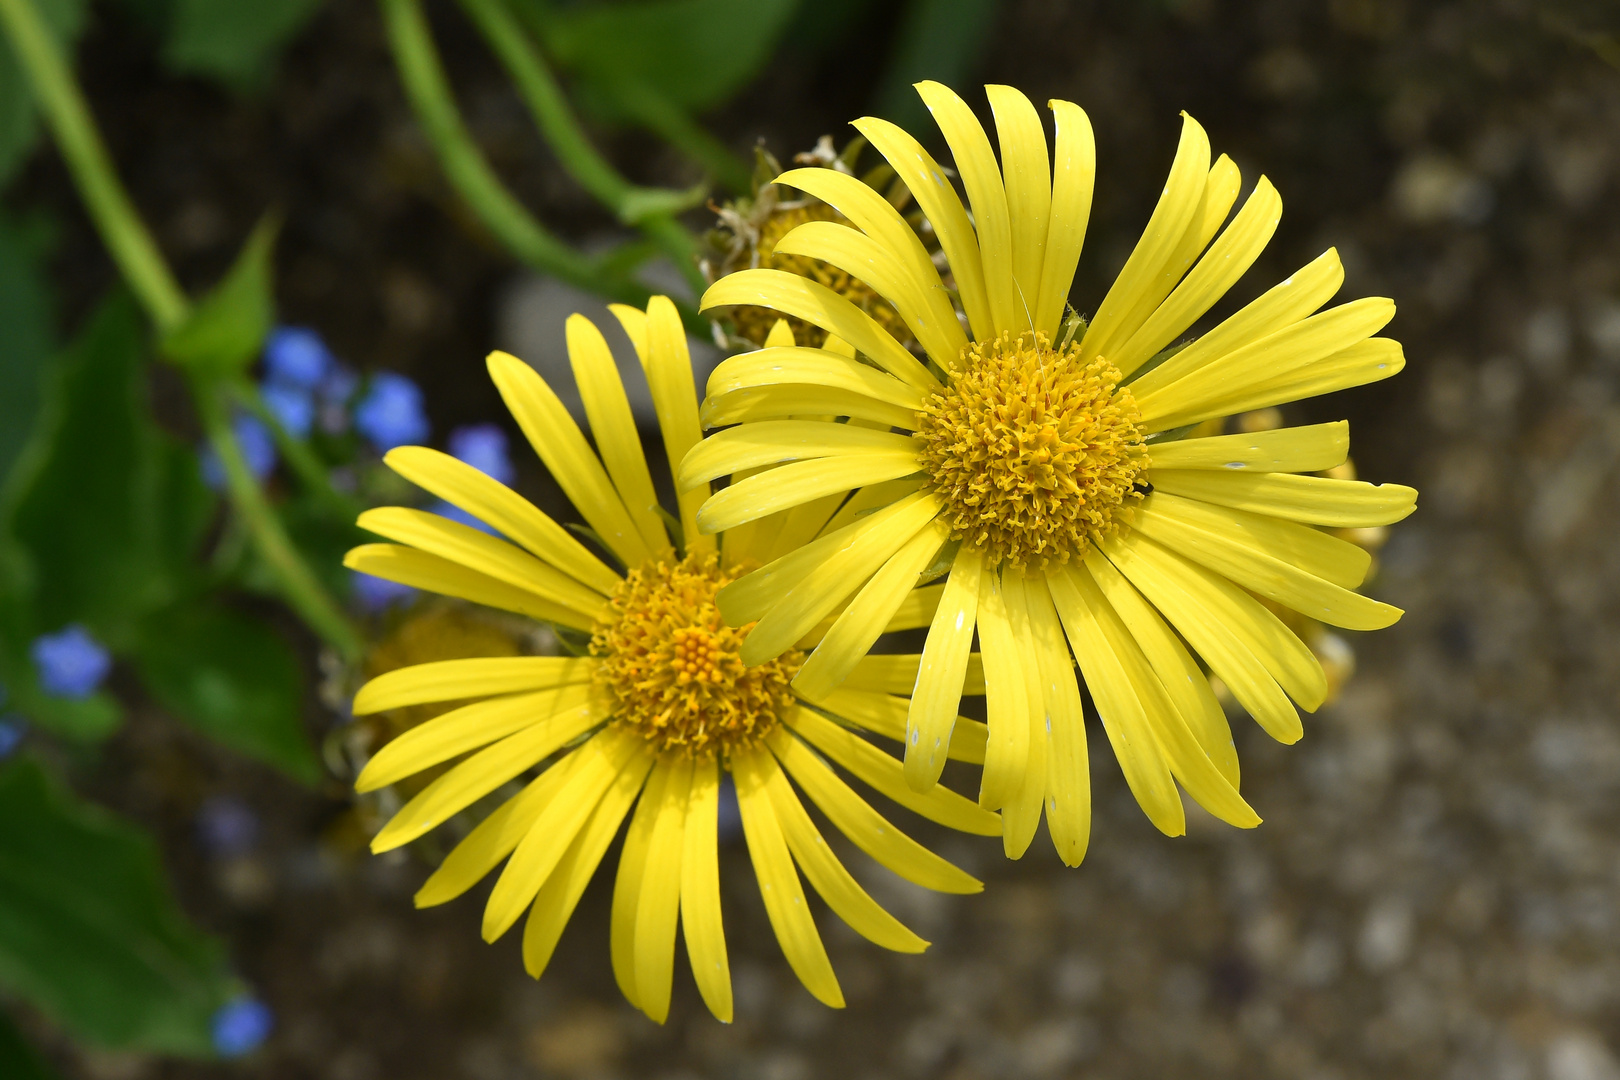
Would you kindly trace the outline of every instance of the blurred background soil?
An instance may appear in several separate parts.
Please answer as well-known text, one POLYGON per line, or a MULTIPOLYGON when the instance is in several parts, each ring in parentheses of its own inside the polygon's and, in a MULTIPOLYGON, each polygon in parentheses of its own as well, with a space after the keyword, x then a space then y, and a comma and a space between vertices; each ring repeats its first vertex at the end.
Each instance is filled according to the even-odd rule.
MULTIPOLYGON (((1252 180, 1266 172, 1286 201, 1278 238, 1218 316, 1335 245, 1348 269, 1344 296, 1393 296, 1409 368, 1395 380, 1288 408, 1289 423, 1348 417, 1361 476, 1420 487, 1419 512, 1394 530, 1371 591, 1408 612, 1395 629, 1354 640, 1361 668, 1341 700, 1307 721, 1304 741, 1284 748, 1235 716, 1246 795, 1266 824, 1239 833, 1190 808, 1187 838, 1162 838, 1135 807, 1098 728, 1091 731, 1096 823, 1083 867, 1064 870, 1041 837, 1021 863, 1005 862, 996 842, 914 830, 987 881, 982 897, 925 895, 872 869, 869 887, 935 945, 922 957, 888 955, 825 920, 849 1008, 826 1011, 795 983, 772 940, 740 839, 722 854, 738 1020, 721 1026, 701 1006, 680 958, 670 1022, 658 1028, 621 1001, 607 966, 606 880, 593 884, 543 981, 523 974, 516 935, 490 947, 477 937, 482 891, 427 913, 410 902, 428 867, 413 854, 365 855, 339 783, 302 790, 151 715, 139 715, 100 758, 79 763, 81 787, 159 831, 186 910, 219 935, 278 1021, 267 1047, 242 1063, 191 1064, 52 1048, 65 1077, 105 1080, 625 1077, 876 1078, 1399 1077, 1620 1079, 1620 563, 1616 471, 1620 458, 1620 20, 1611 4, 1513 2, 1020 0, 1001 7, 978 76, 1084 105, 1098 134, 1097 200, 1074 303, 1093 310, 1158 197, 1186 108, 1252 180), (260 827, 227 858, 197 842, 197 808, 226 792, 250 806, 260 827)), ((87 40, 81 68, 122 172, 189 287, 214 281, 266 205, 287 215, 278 268, 283 320, 316 326, 347 361, 405 371, 425 386, 435 429, 503 416, 480 359, 522 323, 536 289, 454 202, 405 107, 370 3, 335 0, 288 54, 268 91, 247 99, 160 74, 143 39, 109 14, 87 40)), ((762 138, 780 155, 806 148, 868 107, 895 19, 878 4, 818 55, 788 48, 753 88, 709 123, 742 153, 762 138)), ((614 225, 546 158, 506 80, 450 4, 434 23, 469 121, 508 181, 558 231, 583 243, 614 225)), ((51 206, 63 225, 55 271, 72 327, 114 278, 58 164, 48 152, 32 164, 17 201, 51 206)), ((696 172, 636 135, 604 132, 604 145, 632 178, 683 186, 696 172)), ((539 500, 556 500, 529 458, 522 487, 539 500)), ((559 335, 530 362, 565 371, 559 335)), ((338 722, 311 699, 308 720, 316 738, 338 722)))

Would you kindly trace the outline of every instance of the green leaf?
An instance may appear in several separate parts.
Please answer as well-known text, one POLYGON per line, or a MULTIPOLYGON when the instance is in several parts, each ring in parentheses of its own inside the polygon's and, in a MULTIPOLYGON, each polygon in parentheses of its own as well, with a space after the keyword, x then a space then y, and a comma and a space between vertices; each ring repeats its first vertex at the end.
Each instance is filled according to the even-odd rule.
POLYGON ((164 338, 159 349, 168 360, 198 375, 227 376, 242 373, 258 356, 272 323, 274 310, 271 257, 279 221, 266 216, 254 230, 230 271, 215 289, 197 304, 187 321, 164 338))
POLYGON ((173 0, 170 8, 167 40, 163 52, 164 63, 176 72, 209 76, 240 90, 258 89, 267 82, 279 49, 301 29, 320 6, 321 0, 173 0))
MULTIPOLYGON (((33 95, 15 53, 8 43, 0 46, 0 184, 5 184, 28 156, 38 139, 39 128, 33 95)), ((34 0, 45 23, 60 43, 70 51, 82 32, 87 0, 34 0)))
POLYGON ((0 1075, 10 1080, 58 1080, 57 1074, 46 1066, 23 1037, 9 1017, 0 1011, 0 1075))
POLYGON ((534 3, 531 11, 544 36, 546 46, 561 64, 583 76, 610 108, 648 91, 683 109, 699 112, 722 103, 760 73, 801 0, 651 0, 644 2, 591 5, 558 12, 534 3))
POLYGON ((29 759, 19 759, 0 771, 0 985, 29 1001, 76 1036, 101 1045, 197 1055, 209 1054, 211 1016, 237 991, 219 944, 193 927, 175 905, 166 885, 154 841, 143 831, 71 796, 29 759))
POLYGON ((156 701, 195 728, 226 745, 275 766, 301 782, 313 783, 321 770, 301 723, 302 679, 298 661, 286 643, 269 626, 214 603, 200 602, 163 611, 146 620, 132 655, 143 682, 156 701))
POLYGON ((0 333, 0 479, 6 475, 15 462, 33 428, 41 400, 41 381, 47 362, 54 350, 53 329, 54 300, 41 265, 41 245, 29 231, 8 218, 0 218, 0 324, 5 333, 0 333))
POLYGON ((31 597, 32 632, 53 631, 70 622, 82 622, 115 649, 126 642, 137 620, 147 612, 171 602, 183 586, 199 520, 210 496, 200 490, 194 461, 154 426, 147 407, 144 319, 127 296, 119 295, 103 305, 68 351, 51 362, 47 374, 44 405, 33 438, 10 479, 0 531, 17 542, 21 579, 13 583, 31 597), (167 520, 167 513, 178 513, 183 520, 167 520))

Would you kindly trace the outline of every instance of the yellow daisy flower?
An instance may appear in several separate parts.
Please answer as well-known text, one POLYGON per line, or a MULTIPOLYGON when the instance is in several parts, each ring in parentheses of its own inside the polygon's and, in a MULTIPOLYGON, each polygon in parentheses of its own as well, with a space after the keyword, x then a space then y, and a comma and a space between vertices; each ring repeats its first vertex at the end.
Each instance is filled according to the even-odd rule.
POLYGON ((731 474, 696 517, 701 531, 719 531, 855 489, 884 506, 721 591, 719 608, 732 625, 755 624, 741 651, 751 665, 779 656, 821 621, 834 621, 795 675, 794 688, 814 701, 849 677, 921 575, 935 608, 908 712, 904 775, 918 792, 937 781, 954 727, 975 629, 982 649, 990 734, 979 804, 1003 810, 1004 848, 1015 857, 1026 849, 1044 809, 1059 855, 1077 865, 1088 842, 1090 809, 1078 666, 1132 792, 1155 825, 1171 836, 1185 831, 1178 783, 1210 812, 1239 827, 1260 820, 1238 793, 1239 770, 1229 728, 1194 653, 1271 735, 1290 744, 1303 734, 1296 707, 1317 708, 1327 690, 1320 663, 1260 597, 1334 626, 1366 631, 1394 623, 1401 611, 1353 592, 1370 565, 1366 551, 1316 528, 1382 526, 1412 512, 1415 490, 1309 476, 1346 460, 1347 424, 1333 423, 1248 434, 1187 437, 1200 422, 1390 377, 1405 363, 1398 343, 1373 336, 1395 313, 1389 299, 1361 299, 1318 312, 1343 283, 1341 263, 1332 249, 1192 341, 1173 345, 1252 265, 1277 227, 1281 199, 1264 177, 1228 224, 1240 187, 1239 171, 1225 155, 1211 164, 1207 135, 1187 116, 1170 176, 1145 232, 1089 324, 1065 310, 1093 199, 1094 147, 1088 118, 1076 104, 1054 100, 1055 150, 1033 105, 1012 87, 988 86, 1001 158, 967 105, 942 84, 917 86, 950 147, 972 217, 940 164, 908 133, 878 118, 854 123, 908 185, 945 254, 946 278, 912 228, 867 186, 828 170, 790 170, 775 181, 822 198, 852 224, 808 222, 779 240, 775 250, 839 266, 894 304, 925 360, 842 297, 814 281, 763 268, 734 273, 707 290, 704 308, 754 304, 811 322, 851 346, 850 356, 806 348, 769 348, 728 359, 711 375, 702 419, 720 431, 684 457, 678 483, 688 493, 731 474))
MULTIPOLYGON (((384 744, 361 772, 355 786, 365 792, 453 762, 397 812, 371 843, 378 853, 409 843, 516 779, 532 777, 457 844, 416 895, 418 907, 448 902, 505 862, 483 914, 483 937, 493 942, 527 912, 522 951, 528 972, 540 976, 573 909, 626 816, 631 818, 617 872, 611 915, 611 965, 624 996, 657 1022, 667 1018, 678 923, 702 997, 717 1018, 732 1019, 732 997, 720 905, 717 828, 722 772, 734 777, 746 842, 771 923, 792 969, 816 998, 837 1008, 844 1001, 801 888, 800 873, 850 927, 885 948, 916 953, 927 945, 868 895, 832 853, 801 800, 800 791, 857 847, 908 881, 945 892, 976 893, 981 883, 898 831, 842 780, 829 761, 909 810, 951 827, 988 836, 1001 831, 997 816, 942 787, 920 795, 905 783, 900 762, 851 730, 859 726, 899 741, 919 656, 874 657, 856 667, 840 696, 809 709, 789 687, 803 654, 791 649, 763 664, 745 668, 738 651, 745 632, 726 626, 715 605, 716 591, 818 534, 798 520, 705 534, 695 526, 700 493, 684 495, 666 524, 614 360, 598 328, 577 314, 567 324, 567 346, 597 451, 544 380, 525 363, 499 351, 488 358, 490 374, 522 430, 608 555, 608 561, 514 491, 453 457, 420 446, 395 449, 384 460, 403 477, 498 529, 506 540, 427 512, 399 507, 368 510, 358 524, 394 542, 355 547, 344 561, 355 570, 550 623, 580 655, 464 659, 414 665, 375 677, 354 699, 357 715, 440 702, 466 702, 384 744)), ((614 307, 645 368, 670 461, 679 461, 700 438, 697 400, 684 332, 673 304, 655 296, 647 311, 614 307)), ((949 752, 982 762, 987 730, 964 720, 949 752)), ((899 605, 895 627, 926 625, 920 605, 899 605)), ((822 530, 836 532, 863 509, 858 500, 822 530)))

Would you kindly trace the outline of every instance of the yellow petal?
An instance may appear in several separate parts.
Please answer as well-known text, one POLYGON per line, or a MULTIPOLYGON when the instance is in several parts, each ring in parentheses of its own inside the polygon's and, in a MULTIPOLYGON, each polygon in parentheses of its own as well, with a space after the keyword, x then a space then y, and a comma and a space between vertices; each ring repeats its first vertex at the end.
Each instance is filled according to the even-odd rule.
MULTIPOLYGON (((946 587, 945 582, 914 589, 905 599, 885 628, 887 633, 930 626, 936 614, 946 587)), ((982 681, 978 690, 964 690, 965 693, 982 693, 982 681)))
MULTIPOLYGON (((672 470, 703 437, 698 417, 697 396, 685 330, 675 306, 666 296, 653 296, 648 304, 646 374, 661 428, 667 458, 672 470)), ((698 530, 695 516, 709 494, 706 489, 679 490, 678 499, 686 554, 717 551, 716 542, 698 530)))
POLYGON ((638 737, 620 730, 607 730, 574 752, 579 759, 572 767, 566 784, 548 804, 518 845, 491 892, 482 920, 482 936, 487 943, 497 940, 526 911, 618 776, 645 750, 638 737))
POLYGON ((774 183, 794 187, 831 205, 856 226, 899 258, 921 285, 926 303, 922 315, 932 335, 939 337, 933 347, 942 349, 946 356, 935 355, 926 338, 920 338, 932 359, 947 371, 954 364, 967 340, 938 272, 916 232, 893 205, 860 179, 833 169, 805 168, 791 170, 777 177, 774 183))
POLYGON ((669 537, 655 509, 658 502, 631 408, 613 356, 599 329, 583 315, 573 314, 566 320, 566 344, 573 373, 590 427, 603 463, 630 516, 649 551, 662 552, 670 550, 669 537))
POLYGON ((1232 544, 1252 548, 1289 563, 1304 572, 1349 589, 1362 583, 1371 564, 1371 554, 1357 545, 1312 528, 1262 515, 1165 494, 1163 498, 1150 497, 1142 503, 1135 517, 1137 526, 1151 536, 1154 530, 1165 531, 1161 524, 1166 517, 1200 532, 1212 534, 1232 544))
POLYGON ((359 527, 439 556, 516 588, 534 593, 542 599, 571 609, 592 620, 599 620, 608 609, 605 597, 551 566, 544 563, 515 546, 472 527, 429 513, 404 507, 382 507, 363 512, 356 521, 359 527))
POLYGON ((1177 712, 1186 722, 1202 748, 1233 789, 1241 782, 1239 764, 1230 727, 1207 679, 1174 632, 1165 624, 1164 620, 1108 559, 1094 548, 1085 556, 1085 565, 1159 677, 1177 712))
POLYGON ((1027 305, 1020 300, 1013 275, 1012 234, 1003 179, 986 133, 966 103, 945 85, 926 80, 915 86, 945 138, 968 197, 980 252, 986 290, 996 333, 1007 331, 1016 334, 1030 330, 1036 297, 1030 297, 1027 305))
MULTIPOLYGON (((870 654, 862 658, 844 682, 845 688, 910 697, 914 697, 924 654, 910 653, 906 654, 870 654)), ((970 653, 963 668, 963 675, 958 679, 960 694, 975 695, 984 692, 982 660, 979 655, 970 653)), ((975 580, 972 593, 976 609, 977 585, 975 580)))
POLYGON ((1317 472, 1333 468, 1346 461, 1349 447, 1348 422, 1329 423, 1249 433, 1185 439, 1152 444, 1150 448, 1151 464, 1154 469, 1193 469, 1269 473, 1317 472))
POLYGON ((1012 270, 1019 306, 1029 330, 1040 328, 1035 319, 1041 296, 1041 280, 1052 205, 1052 172, 1042 119, 1026 96, 1011 86, 986 85, 986 92, 996 123, 1011 236, 1012 270))
POLYGON ((1109 358, 1127 376, 1186 331, 1222 297, 1250 267, 1270 241, 1280 221, 1281 199, 1267 178, 1262 176, 1238 215, 1194 267, 1138 329, 1109 358))
POLYGON ((544 600, 530 591, 517 588, 439 556, 411 547, 392 544, 365 544, 352 549, 344 556, 344 566, 353 570, 442 595, 449 596, 585 631, 592 628, 591 620, 564 606, 544 600))
POLYGON ((1083 708, 1073 663, 1045 576, 1032 577, 1025 587, 1032 645, 1049 727, 1046 779, 1046 817, 1053 844, 1062 862, 1069 866, 1080 866, 1088 847, 1091 816, 1089 765, 1083 708))
POLYGON ((449 770, 412 798, 372 840, 371 851, 380 854, 414 840, 596 726, 605 718, 605 707, 598 698, 532 725, 487 747, 449 770))
POLYGON ((1053 162, 1052 201, 1041 275, 1035 329, 1055 339, 1085 239, 1092 202, 1095 172, 1095 149, 1091 123, 1083 110, 1071 102, 1055 99, 1048 102, 1054 114, 1056 134, 1053 162))
POLYGON ((1155 496, 1154 512, 1137 513, 1137 528, 1150 537, 1252 591, 1327 624, 1354 630, 1382 629, 1399 620, 1402 610, 1353 592, 1301 568, 1296 561, 1283 561, 1288 553, 1255 538, 1261 533, 1248 519, 1280 525, 1289 524, 1233 510, 1224 511, 1245 525, 1245 537, 1210 530, 1203 524, 1215 516, 1202 510, 1209 505, 1186 501, 1171 503, 1175 496, 1155 496))
POLYGON ((1118 621, 1090 578, 1066 567, 1048 571, 1046 583, 1117 759, 1134 796, 1151 822, 1167 835, 1178 836, 1185 832, 1184 810, 1163 751, 1149 723, 1147 713, 1124 663, 1115 649, 1115 643, 1129 636, 1122 626, 1116 628, 1109 620, 1118 621))
POLYGON ((1287 744, 1297 741, 1304 733, 1297 711, 1263 662, 1237 637, 1233 630, 1183 588, 1185 578, 1196 575, 1197 568, 1137 533, 1103 541, 1102 550, 1107 557, 1180 633, 1239 702, 1270 735, 1287 744))
POLYGON ((1026 730, 1026 754, 1022 770, 1013 785, 1002 813, 1004 853, 1010 858, 1021 858, 1027 849, 1039 824, 1048 786, 1049 730, 1042 681, 1032 637, 1027 598, 1027 577, 1021 572, 1005 567, 1002 573, 1014 652, 1025 686, 1023 719, 1026 730))
MULTIPOLYGON (((1305 366, 1270 375, 1222 397, 1213 407, 1226 414, 1252 410, 1304 399, 1389 378, 1403 370, 1405 363, 1404 353, 1399 343, 1390 339, 1374 337, 1354 344, 1330 356, 1305 366)), ((1200 415, 1210 406, 1202 405, 1188 415, 1200 415)))
POLYGON ((680 920, 694 979, 706 1004, 717 1019, 727 1023, 733 1020, 733 999, 722 919, 717 843, 719 795, 719 768, 713 755, 696 762, 687 807, 680 884, 680 920))
POLYGON ((445 713, 407 731, 383 746, 368 762, 355 781, 355 791, 364 792, 377 789, 566 712, 579 708, 600 692, 591 683, 585 683, 477 702, 445 713))
POLYGON ((1197 339, 1165 362, 1132 383, 1133 393, 1139 396, 1157 392, 1216 359, 1262 339, 1309 316, 1336 293, 1343 281, 1343 268, 1335 249, 1329 250, 1197 339))
POLYGON ((923 793, 935 785, 942 773, 965 685, 977 614, 983 559, 980 550, 965 544, 959 548, 936 608, 916 673, 914 689, 909 704, 905 743, 905 780, 915 790, 923 793))
POLYGON ((651 751, 643 750, 635 755, 628 766, 619 773, 536 896, 525 926, 522 947, 525 969, 533 978, 539 978, 549 963, 561 934, 646 779, 655 759, 651 751))
POLYGON ((481 880, 514 850, 549 803, 565 785, 577 756, 570 753, 542 772, 516 795, 505 801, 459 842, 414 896, 415 907, 424 908, 442 904, 461 895, 481 880))
POLYGON ((812 917, 789 850, 767 791, 767 768, 776 769, 774 760, 750 748, 733 752, 731 761, 748 849, 770 922, 791 968, 814 997, 833 1008, 842 1008, 845 1002, 812 917))
POLYGON ((636 983, 635 948, 635 930, 647 859, 668 770, 656 768, 664 759, 660 757, 646 783, 628 828, 619 858, 610 910, 610 963, 621 993, 634 1007, 641 1008, 636 983))
POLYGON ((886 373, 823 349, 772 347, 731 357, 719 364, 711 374, 707 384, 707 394, 712 398, 739 390, 774 385, 791 385, 802 389, 815 386, 845 390, 914 413, 926 403, 924 393, 886 373))
MULTIPOLYGON (((900 696, 845 687, 840 688, 813 702, 818 708, 854 725, 898 742, 905 741, 908 706, 906 699, 900 696)), ((983 765, 988 733, 985 724, 965 717, 957 717, 946 753, 950 759, 983 765)))
POLYGON ((853 121, 853 126, 879 151, 911 193, 939 239, 975 339, 992 339, 996 332, 986 291, 978 239, 954 187, 940 166, 915 138, 894 124, 878 118, 866 117, 853 121))
POLYGON ((846 498, 847 492, 838 492, 761 519, 760 559, 767 565, 787 556, 826 532, 825 526, 846 498))
POLYGON ((921 473, 916 475, 869 485, 853 491, 827 520, 821 531, 822 535, 830 533, 869 515, 874 511, 893 506, 919 490, 925 481, 921 473))
POLYGON ((1099 355, 1109 355, 1111 348, 1122 345, 1137 327, 1126 322, 1143 296, 1151 291, 1166 262, 1172 257, 1200 204, 1210 167, 1209 141, 1202 127, 1185 111, 1179 144, 1164 190, 1138 242, 1088 326, 1081 343, 1081 359, 1087 361, 1099 355))
POLYGON ((766 777, 764 787, 790 852, 807 880, 833 911, 858 933, 879 946, 898 952, 921 953, 929 944, 909 930, 866 893, 832 852, 773 758, 762 753, 758 758, 766 777))
POLYGON ((807 744, 783 728, 775 728, 767 735, 767 744, 785 769, 840 832, 865 853, 902 878, 920 886, 948 893, 969 894, 982 891, 982 883, 926 848, 895 827, 849 787, 807 744))
POLYGON ((759 619, 739 650, 744 663, 754 665, 783 654, 841 602, 861 587, 887 560, 916 536, 939 513, 940 505, 934 496, 919 493, 865 519, 871 524, 852 526, 845 542, 831 551, 759 619))
POLYGON ((877 424, 884 428, 894 427, 909 428, 915 423, 915 410, 908 410, 834 386, 790 385, 747 387, 706 399, 700 411, 700 418, 705 429, 755 422, 799 418, 807 415, 832 418, 845 417, 877 424))
POLYGON ((900 605, 915 586, 919 575, 930 566, 949 535, 949 526, 937 517, 890 557, 862 587, 794 677, 793 687, 812 701, 831 693, 870 649, 900 605))
POLYGON ((608 304, 609 310, 619 322, 630 341, 640 363, 645 367, 648 348, 647 341, 647 316, 644 310, 630 305, 622 304, 608 304))
POLYGON ((980 805, 990 809, 1002 808, 1014 797, 1022 781, 1029 754, 1028 687, 1014 632, 1004 575, 992 570, 981 574, 977 611, 977 619, 986 684, 986 699, 989 736, 979 798, 980 805))
POLYGON ((693 765, 691 756, 680 754, 666 758, 670 774, 661 788, 661 799, 649 844, 637 908, 635 938, 635 964, 638 1005, 650 1019, 662 1024, 667 1018, 672 984, 676 929, 680 903, 686 810, 691 788, 693 765))
POLYGON ((497 351, 488 356, 488 369, 504 401, 536 452, 575 508, 609 548, 626 566, 637 566, 652 555, 604 469, 565 407, 536 371, 512 355, 497 351))
POLYGON ((872 450, 787 464, 729 486, 709 498, 697 516, 698 527, 708 534, 725 531, 738 525, 823 496, 906 476, 918 472, 920 468, 915 448, 872 450))
POLYGON ((355 696, 351 710, 356 715, 366 715, 405 706, 513 693, 590 682, 597 661, 591 658, 523 656, 450 660, 418 664, 384 673, 363 685, 355 696))
POLYGON ((573 535, 521 496, 479 470, 441 452, 424 447, 398 447, 384 456, 385 464, 406 479, 485 521, 539 558, 600 593, 612 593, 622 578, 582 545, 573 535))
POLYGON ((937 785, 925 793, 914 792, 905 783, 900 762, 843 728, 803 707, 790 707, 783 716, 787 725, 815 748, 891 800, 920 815, 954 829, 979 835, 1000 835, 1001 823, 997 815, 981 808, 942 785, 937 785))
POLYGON ((913 436, 858 427, 842 423, 805 420, 783 420, 752 423, 714 433, 687 453, 676 474, 676 485, 684 490, 748 469, 790 461, 879 452, 909 453, 915 457, 921 445, 913 436))
POLYGON ((1391 524, 1407 517, 1415 508, 1417 490, 1399 484, 1373 485, 1365 482, 1281 473, 1253 473, 1158 469, 1154 468, 1148 474, 1153 490, 1306 524, 1334 527, 1371 527, 1391 524))
POLYGON ((884 328, 853 303, 822 284, 781 270, 751 269, 727 275, 708 289, 702 300, 703 310, 736 305, 756 305, 798 317, 842 338, 884 370, 923 391, 936 387, 939 381, 884 328))

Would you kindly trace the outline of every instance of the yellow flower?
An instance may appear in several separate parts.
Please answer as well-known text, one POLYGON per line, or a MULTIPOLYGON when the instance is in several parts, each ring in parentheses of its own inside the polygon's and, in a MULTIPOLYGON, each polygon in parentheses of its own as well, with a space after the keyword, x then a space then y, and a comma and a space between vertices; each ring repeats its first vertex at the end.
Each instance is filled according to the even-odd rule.
POLYGON ((1238 793, 1239 771, 1230 731, 1204 671, 1217 677, 1272 736, 1290 744, 1303 734, 1296 706, 1314 710, 1327 692, 1321 664, 1261 598, 1335 626, 1367 631, 1394 623, 1400 611, 1353 592, 1370 565, 1367 552, 1318 528, 1382 526, 1412 512, 1415 490, 1309 476, 1346 460, 1349 439, 1343 422, 1230 436, 1191 431, 1201 422, 1389 377, 1405 363, 1398 343, 1373 336, 1395 312, 1389 299, 1361 299, 1319 312, 1344 279, 1332 249, 1189 343, 1174 345, 1251 266, 1276 228, 1281 200, 1264 177, 1228 224, 1240 173, 1188 116, 1166 187, 1142 237, 1089 324, 1065 310, 1093 199, 1094 151, 1089 120, 1075 104, 1055 100, 1055 153, 1035 107, 1012 87, 988 86, 1001 157, 964 101, 936 82, 917 86, 944 135, 971 206, 971 218, 943 169, 911 135, 878 118, 854 123, 908 185, 946 256, 946 278, 902 217, 866 186, 828 170, 794 169, 776 179, 828 202, 852 225, 809 221, 775 246, 846 270, 895 306, 924 359, 820 283, 763 268, 734 273, 707 290, 704 308, 752 303, 800 318, 847 342, 858 357, 805 348, 769 348, 728 359, 711 376, 702 419, 720 431, 684 457, 678 483, 687 492, 732 475, 697 515, 701 530, 728 529, 852 489, 885 506, 723 590, 719 608, 735 626, 758 620, 741 650, 746 663, 770 661, 827 618, 834 622, 793 679, 799 693, 816 701, 856 670, 897 604, 914 602, 913 584, 946 571, 945 582, 920 589, 935 608, 908 714, 904 775, 918 792, 936 783, 954 726, 975 628, 982 648, 990 734, 979 805, 1002 810, 1007 854, 1023 854, 1044 811, 1060 857, 1077 865, 1088 843, 1090 806, 1078 666, 1133 794, 1156 826, 1174 836, 1186 827, 1178 784, 1217 817, 1246 828, 1260 820, 1238 793))
MULTIPOLYGON (((527 970, 538 978, 580 896, 626 816, 631 817, 613 895, 610 959, 619 987, 630 1001, 659 1023, 667 1017, 678 922, 700 993, 716 1017, 731 1020, 732 998, 722 922, 716 844, 722 772, 733 775, 746 841, 771 922, 791 967, 818 1000, 841 1007, 842 995, 809 911, 795 866, 835 912, 869 940, 898 951, 921 952, 925 943, 872 900, 829 849, 800 799, 801 790, 853 844, 908 881, 947 892, 977 892, 981 883, 897 831, 829 766, 830 761, 906 808, 951 827, 989 836, 1001 831, 996 816, 942 787, 920 795, 905 784, 900 762, 850 730, 853 725, 899 740, 919 656, 873 657, 857 668, 840 694, 817 704, 843 723, 801 704, 789 685, 803 655, 791 649, 761 666, 745 667, 737 654, 743 634, 725 625, 715 605, 715 592, 750 568, 843 525, 863 509, 859 499, 831 520, 799 517, 772 533, 748 525, 713 537, 696 529, 697 492, 680 497, 673 543, 613 358, 598 328, 577 314, 566 326, 569 357, 600 456, 538 373, 506 353, 491 354, 489 372, 522 430, 620 572, 534 505, 473 467, 426 447, 397 448, 384 459, 398 474, 491 525, 507 540, 423 511, 397 507, 367 511, 358 524, 394 542, 351 550, 345 564, 363 572, 547 622, 579 646, 577 656, 490 657, 421 664, 386 673, 363 686, 353 703, 356 714, 474 699, 386 743, 358 776, 357 790, 373 790, 430 768, 457 762, 407 802, 372 841, 377 853, 407 844, 515 779, 533 777, 457 844, 415 897, 419 907, 456 898, 505 861, 485 909, 482 936, 493 942, 528 911, 522 947, 527 970)), ((700 438, 697 402, 683 328, 671 302, 656 296, 646 311, 614 307, 643 364, 670 460, 678 461, 700 438)), ((950 752, 966 761, 983 761, 986 729, 964 720, 950 752)), ((927 624, 920 606, 901 604, 892 621, 897 628, 927 624)))

